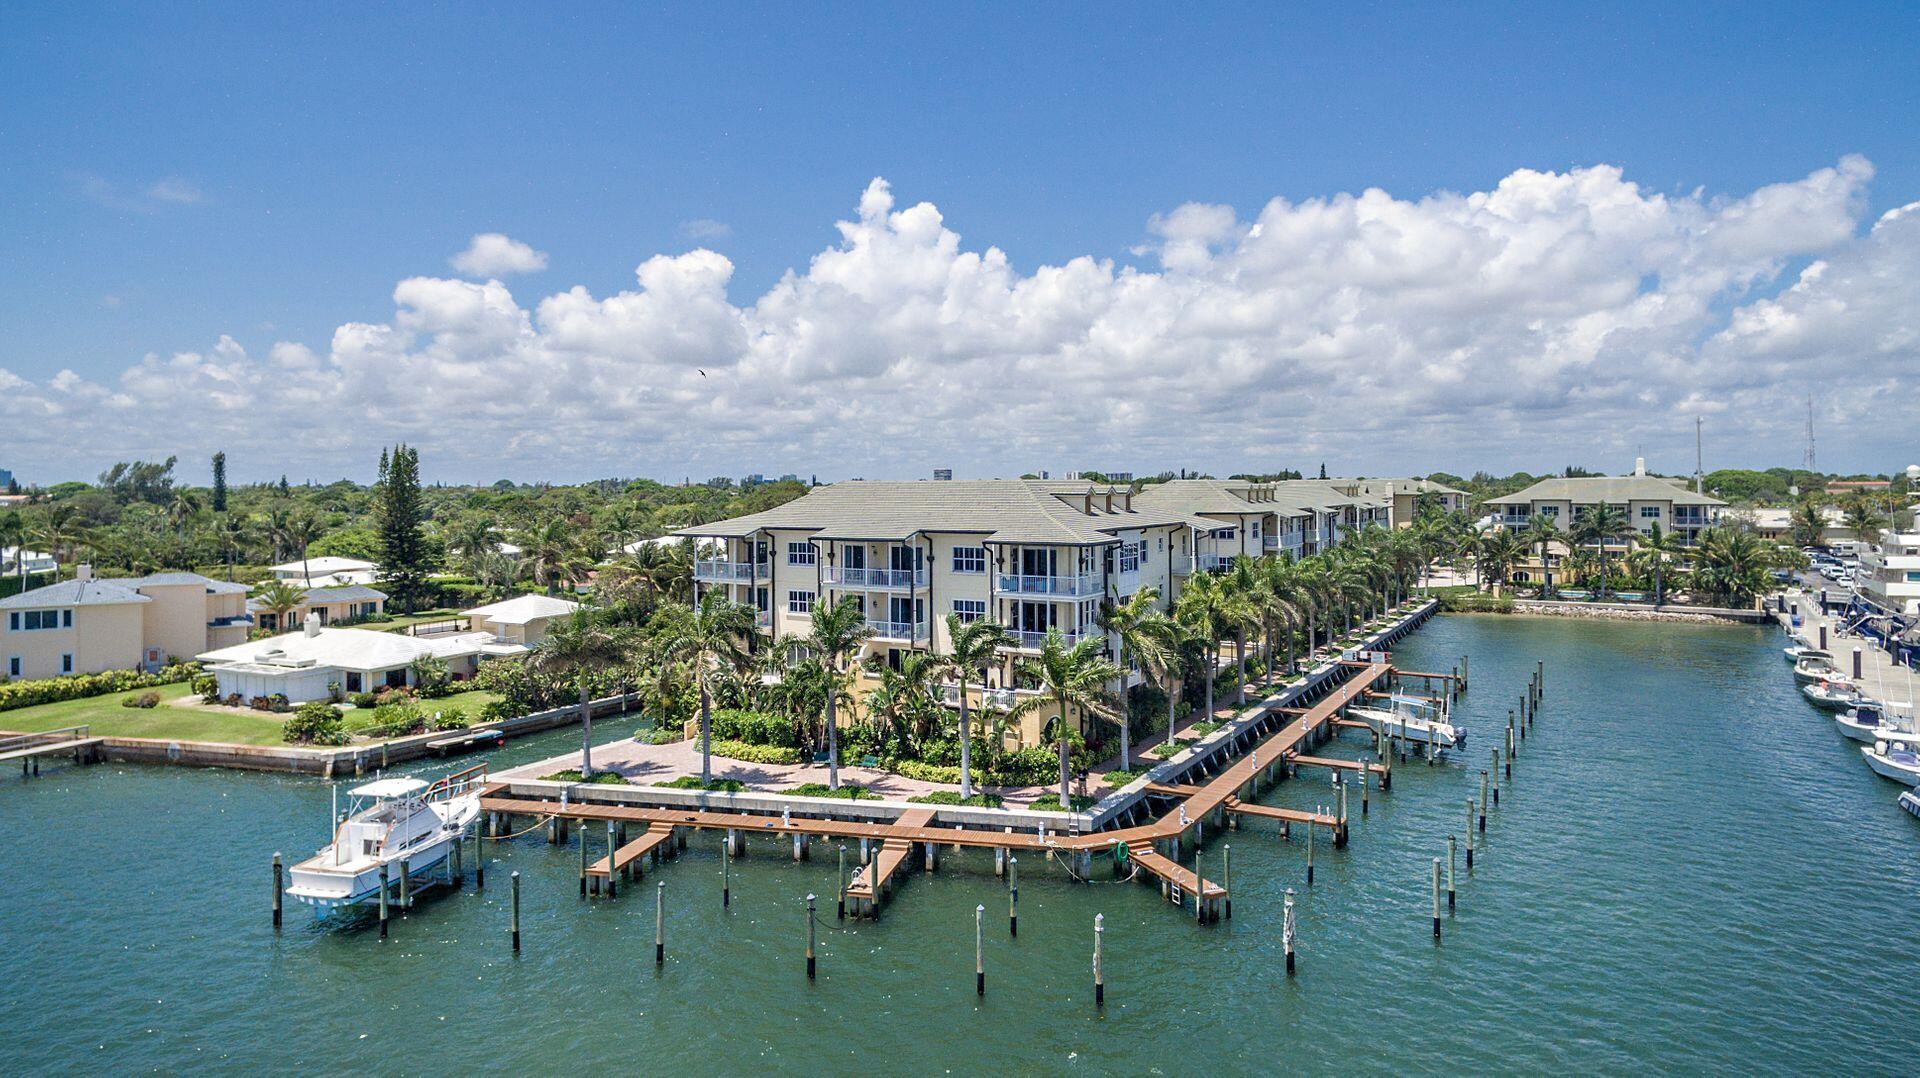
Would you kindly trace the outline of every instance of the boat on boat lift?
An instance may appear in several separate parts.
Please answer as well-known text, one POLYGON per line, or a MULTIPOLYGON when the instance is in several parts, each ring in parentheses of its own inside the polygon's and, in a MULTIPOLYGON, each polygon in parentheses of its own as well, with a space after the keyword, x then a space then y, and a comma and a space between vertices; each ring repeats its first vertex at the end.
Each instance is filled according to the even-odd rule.
POLYGON ((1838 678, 1814 682, 1803 687, 1802 692, 1814 706, 1829 710, 1841 710, 1872 704, 1851 682, 1838 678))
POLYGON ((1878 775, 1911 787, 1920 786, 1920 751, 1916 751, 1916 735, 1890 735, 1868 746, 1863 746, 1861 751, 1870 768, 1878 775))
POLYGON ((286 894, 315 908, 316 917, 324 917, 334 909, 378 901, 383 866, 387 869, 390 884, 397 882, 403 864, 408 873, 417 875, 447 859, 466 828, 479 816, 479 794, 487 779, 487 764, 480 764, 432 781, 410 777, 380 778, 349 790, 350 805, 344 816, 335 811, 337 826, 332 841, 310 858, 292 866, 286 894))
POLYGON ((1463 729, 1447 722, 1440 708, 1427 701, 1399 695, 1390 697, 1391 710, 1371 707, 1349 706, 1347 716, 1366 722, 1373 731, 1385 737, 1398 737, 1408 745, 1419 746, 1431 743, 1435 749, 1464 748, 1467 737, 1463 729))

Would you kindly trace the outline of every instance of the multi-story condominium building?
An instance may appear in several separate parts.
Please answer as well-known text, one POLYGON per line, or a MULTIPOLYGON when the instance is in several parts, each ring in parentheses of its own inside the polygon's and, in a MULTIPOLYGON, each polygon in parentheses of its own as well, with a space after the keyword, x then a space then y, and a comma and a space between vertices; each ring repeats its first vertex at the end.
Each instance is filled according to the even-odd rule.
POLYGON ((1907 615, 1920 615, 1920 507, 1901 512, 1893 529, 1881 533, 1874 544, 1864 545, 1858 556, 1856 589, 1863 598, 1886 610, 1907 615))
POLYGON ((1431 496, 1444 512, 1465 513, 1469 508, 1470 496, 1467 492, 1425 479, 1377 479, 1338 479, 1324 481, 1345 494, 1390 500, 1391 525, 1396 528, 1411 527, 1417 516, 1422 496, 1431 496))
MULTIPOLYGON (((1001 667, 988 673, 988 689, 1013 692, 1012 659, 1037 651, 1050 630, 1072 642, 1104 635, 1097 624, 1103 601, 1122 601, 1147 586, 1158 588, 1160 606, 1169 606, 1196 563, 1196 549, 1218 551, 1217 522, 1146 503, 1128 489, 1075 480, 851 481, 815 488, 799 499, 758 514, 686 528, 675 534, 713 542, 719 550, 694 564, 696 598, 715 588, 756 611, 760 630, 771 638, 808 635, 815 607, 852 597, 859 602, 873 633, 861 657, 880 656, 893 663, 908 649, 949 651, 948 614, 966 621, 989 617, 1010 629, 1014 643, 1001 667)), ((1034 744, 1048 716, 1035 714, 1022 723, 1020 741, 1034 744)))
POLYGON ((119 669, 157 669, 171 659, 187 660, 208 650, 245 641, 253 623, 245 608, 247 587, 184 572, 161 573, 139 578, 94 579, 89 566, 81 565, 75 579, 39 587, 0 601, 0 672, 11 678, 36 678, 119 669))
MULTIPOLYGON (((1532 517, 1540 514, 1554 521, 1561 532, 1569 534, 1594 507, 1605 503, 1620 511, 1637 532, 1648 532, 1656 523, 1689 547, 1698 541, 1700 532, 1716 523, 1726 502, 1689 490, 1682 481, 1646 475, 1643 462, 1636 462, 1634 474, 1622 476, 1545 479, 1512 494, 1487 500, 1497 526, 1517 532, 1525 528, 1532 517)), ((1519 584, 1535 579, 1542 570, 1537 549, 1533 549, 1513 574, 1519 584)), ((1554 568, 1561 555, 1550 549, 1546 568, 1554 568)), ((1626 541, 1609 544, 1611 550, 1624 550, 1626 541)))
MULTIPOLYGON (((1013 645, 976 696, 1002 706, 1028 689, 1015 684, 1013 660, 1038 650, 1050 630, 1073 642, 1093 637, 1112 642, 1098 625, 1102 605, 1154 586, 1160 607, 1169 610, 1191 573, 1222 570, 1239 554, 1313 553, 1337 542, 1350 528, 1387 523, 1388 503, 1382 499, 1355 499, 1324 488, 1195 480, 1150 485, 1141 491, 1078 480, 985 480, 922 482, 845 482, 823 487, 767 512, 682 529, 678 534, 714 545, 694 566, 696 598, 715 588, 756 611, 760 632, 772 639, 809 634, 816 606, 856 598, 873 632, 860 658, 880 657, 893 664, 905 650, 949 651, 948 614, 967 620, 990 617, 1010 629, 1013 645)), ((1050 715, 1041 711, 1025 718, 1013 735, 1022 744, 1036 744, 1050 715)))

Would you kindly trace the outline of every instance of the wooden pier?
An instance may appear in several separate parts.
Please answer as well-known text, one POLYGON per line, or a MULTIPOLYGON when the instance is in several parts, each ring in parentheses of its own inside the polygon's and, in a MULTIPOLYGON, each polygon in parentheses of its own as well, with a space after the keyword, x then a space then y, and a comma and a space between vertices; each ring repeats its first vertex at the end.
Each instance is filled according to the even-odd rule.
POLYGON ((0 762, 20 760, 23 776, 38 774, 39 762, 42 757, 71 754, 76 764, 93 762, 104 738, 91 736, 89 726, 82 725, 40 732, 0 737, 0 762))

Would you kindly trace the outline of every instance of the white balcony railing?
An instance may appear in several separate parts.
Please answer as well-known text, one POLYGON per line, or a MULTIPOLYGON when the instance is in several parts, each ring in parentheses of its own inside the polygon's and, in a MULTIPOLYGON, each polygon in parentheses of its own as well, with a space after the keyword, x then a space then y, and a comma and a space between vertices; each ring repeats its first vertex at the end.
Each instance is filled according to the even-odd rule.
POLYGON ((916 622, 868 619, 867 623, 874 631, 874 637, 878 639, 904 641, 923 640, 928 638, 927 624, 924 620, 916 622))
POLYGON ((757 610, 755 620, 756 626, 761 629, 769 629, 772 625, 773 616, 771 610, 757 610))
MULTIPOLYGON (((1000 688, 989 688, 982 690, 978 685, 969 685, 969 693, 975 695, 987 706, 1003 710, 1010 709, 1021 697, 1039 695, 1041 690, 1000 688)), ((948 684, 942 687, 942 702, 949 707, 958 707, 960 694, 958 685, 948 684)), ((979 702, 969 706, 980 706, 979 702)))
MULTIPOLYGON (((1039 650, 1049 633, 1045 631, 1010 630, 1009 634, 1013 639, 1015 648, 1025 650, 1039 650)), ((1097 630, 1085 630, 1079 631, 1057 630, 1067 646, 1072 646, 1087 638, 1097 635, 1097 630)))
POLYGON ((1263 536, 1263 547, 1265 551, 1271 552, 1279 550, 1282 544, 1280 536, 1270 533, 1263 536))
POLYGON ((924 568, 915 570, 877 569, 833 567, 825 572, 825 583, 832 587, 880 590, 901 590, 927 586, 928 573, 924 568))
POLYGON ((1076 576, 1053 576, 1002 574, 996 575, 996 593, 1014 595, 1039 595, 1072 598, 1096 596, 1102 592, 1098 574, 1087 573, 1076 576))
POLYGON ((1201 553, 1198 557, 1199 566, 1202 571, 1221 571, 1231 567, 1234 559, 1234 555, 1201 553))
MULTIPOLYGON (((752 581, 756 575, 755 568, 761 568, 750 562, 736 562, 715 559, 696 561, 694 568, 694 576, 697 581, 723 583, 752 581)), ((763 571, 757 575, 764 577, 767 573, 763 571)))

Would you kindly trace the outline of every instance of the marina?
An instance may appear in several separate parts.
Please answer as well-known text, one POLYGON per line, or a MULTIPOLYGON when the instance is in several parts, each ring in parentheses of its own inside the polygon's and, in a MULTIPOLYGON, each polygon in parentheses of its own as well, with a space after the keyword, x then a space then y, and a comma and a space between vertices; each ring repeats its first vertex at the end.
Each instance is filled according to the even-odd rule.
MULTIPOLYGON (((1222 800, 1240 826, 1207 835, 1202 866, 1231 864, 1233 917, 1203 926, 1170 915, 1158 889, 1098 872, 1079 883, 1056 862, 1020 854, 1004 879, 987 847, 941 848, 939 872, 901 871, 880 920, 833 917, 837 859, 823 841, 797 862, 789 846, 754 839, 734 858, 714 830, 650 869, 650 885, 602 902, 578 897, 579 846, 545 843, 541 829, 485 844, 486 887, 439 890, 396 913, 385 945, 366 913, 357 927, 267 922, 263 851, 307 849, 329 805, 329 784, 307 777, 122 766, 59 768, 0 792, 11 822, 0 856, 40 868, 44 889, 0 895, 0 916, 47 926, 19 945, 46 990, 0 1001, 7 1029, 67 1020, 73 1038, 10 1045, 24 1066, 378 1065, 397 1050, 484 1052, 490 1068, 619 1062, 642 1045, 652 1061, 704 1070, 744 1069, 795 1036, 818 1047, 817 1058, 911 1067, 921 1038, 977 1041, 979 1065, 1019 1068, 1039 1060, 1127 1070, 1140 1058, 1264 1050, 1312 1070, 1494 1065, 1516 1052, 1567 1068, 1710 1068, 1760 1050, 1781 1068, 1895 1069, 1910 1008, 1902 971, 1871 959, 1885 924, 1898 923, 1920 878, 1904 856, 1916 821, 1887 807, 1885 788, 1779 672, 1779 635, 1763 629, 1449 615, 1395 645, 1394 662, 1426 670, 1471 654, 1474 680, 1452 715, 1477 743, 1497 745, 1538 660, 1548 670, 1547 698, 1482 833, 1465 831, 1482 761, 1395 762, 1392 792, 1375 788, 1344 849, 1328 840, 1338 791, 1313 760, 1254 800, 1222 800), (1449 835, 1458 839, 1457 901, 1437 947, 1429 934, 1433 858, 1445 860, 1449 835), (589 982, 596 991, 530 1025, 497 1022, 517 998, 589 982), (1093 1006, 1090 966, 1094 915, 1103 916, 1104 1008, 1093 1006), (819 895, 816 980, 805 979, 806 894, 819 895), (1865 992, 1885 1002, 1889 1021, 1862 1026, 1839 1021, 1865 992), (986 906, 985 995, 975 994, 974 907, 986 906), (1251 987, 1196 1007, 1187 994, 1197 977, 1251 987), (724 1038, 703 1031, 717 994, 741 1003, 724 1038), (1298 973, 1287 980, 1282 921, 1292 888, 1298 973), (221 1033, 234 1022, 285 1030, 271 1047, 221 1033), (120 835, 147 834, 153 858, 115 860, 120 835), (1368 1007, 1392 1006, 1402 1037, 1377 1038, 1368 1007), (161 884, 152 867, 187 860, 199 867, 191 879, 161 884), (508 946, 513 872, 519 873, 521 950, 508 946), (1018 936, 1001 923, 1011 881, 1018 886, 1018 936), (1313 884, 1307 885, 1306 815, 1317 818, 1313 884), (89 923, 45 919, 48 907, 90 910, 89 923), (1604 759, 1624 781, 1594 782, 1591 765, 1604 759), (1812 896, 1849 916, 1806 916, 1812 896), (1366 975, 1385 963, 1406 971, 1392 983, 1366 975), (1713 782, 1685 763, 1715 759, 1713 782), (653 964, 658 911, 664 962, 653 964), (1274 1038, 1297 1023, 1313 1036, 1274 1038)), ((563 752, 578 735, 561 729, 480 756, 496 774, 563 752)), ((1357 758, 1365 735, 1348 729, 1314 757, 1357 758)), ((626 736, 611 721, 596 727, 596 740, 626 736)))

